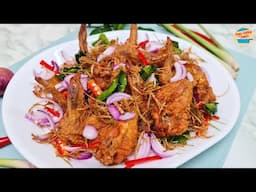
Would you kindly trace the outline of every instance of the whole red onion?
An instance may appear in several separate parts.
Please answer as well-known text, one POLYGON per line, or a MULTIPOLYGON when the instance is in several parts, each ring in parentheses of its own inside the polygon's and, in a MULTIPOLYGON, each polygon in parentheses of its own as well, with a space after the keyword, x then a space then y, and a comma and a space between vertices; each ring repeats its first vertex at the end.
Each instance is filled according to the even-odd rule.
POLYGON ((0 96, 2 96, 3 95, 8 84, 12 77, 13 77, 14 73, 10 70, 8 68, 0 67, 0 96))

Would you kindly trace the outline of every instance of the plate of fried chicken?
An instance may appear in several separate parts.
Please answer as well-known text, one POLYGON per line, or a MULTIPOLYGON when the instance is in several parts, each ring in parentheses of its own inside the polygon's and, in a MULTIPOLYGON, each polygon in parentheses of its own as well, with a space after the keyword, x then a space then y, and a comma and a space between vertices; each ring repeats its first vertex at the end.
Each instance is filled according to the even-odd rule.
POLYGON ((43 51, 32 58, 19 69, 8 85, 3 100, 3 120, 6 131, 15 147, 26 159, 39 168, 66 168, 70 167, 91 168, 176 168, 211 147, 225 137, 234 127, 240 111, 240 96, 235 82, 218 60, 204 50, 176 37, 161 33, 137 30, 137 24, 132 24, 130 30, 112 31, 90 36, 87 35, 86 25, 82 24, 78 36, 78 40, 65 42, 43 51))

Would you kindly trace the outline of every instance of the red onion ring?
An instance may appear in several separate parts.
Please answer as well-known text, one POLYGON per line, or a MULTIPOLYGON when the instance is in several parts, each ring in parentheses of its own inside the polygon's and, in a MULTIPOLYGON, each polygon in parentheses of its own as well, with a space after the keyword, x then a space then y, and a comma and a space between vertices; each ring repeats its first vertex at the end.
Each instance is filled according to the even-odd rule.
POLYGON ((73 159, 82 160, 93 158, 91 157, 93 156, 92 153, 86 152, 82 152, 78 155, 80 156, 72 157, 73 159))
POLYGON ((155 53, 156 52, 163 47, 163 44, 161 42, 157 41, 151 41, 147 43, 146 42, 145 49, 147 52, 155 53))
POLYGON ((94 126, 90 125, 86 125, 84 128, 82 135, 87 139, 91 140, 95 139, 98 135, 98 131, 97 130, 94 126))
POLYGON ((39 77, 45 80, 49 80, 50 79, 55 75, 53 71, 47 70, 49 69, 44 68, 44 69, 41 70, 43 71, 38 72, 35 70, 33 70, 33 74, 35 77, 39 77))
POLYGON ((77 151, 81 149, 81 147, 75 147, 67 146, 63 146, 63 150, 64 149, 67 151, 72 153, 73 152, 77 151))
POLYGON ((119 120, 120 115, 121 115, 119 111, 115 106, 116 105, 111 104, 107 106, 108 108, 108 110, 112 116, 115 120, 119 120))
POLYGON ((111 46, 109 47, 102 53, 97 57, 97 62, 99 62, 105 58, 105 57, 110 55, 115 51, 115 47, 111 46))
POLYGON ((125 112, 125 113, 119 116, 119 120, 126 121, 124 120, 129 120, 135 117, 135 113, 133 112, 125 112))
POLYGON ((117 102, 123 99, 129 99, 132 97, 128 94, 124 93, 115 93, 111 95, 107 98, 106 103, 107 105, 111 104, 115 102, 117 102))
POLYGON ((152 132, 151 135, 151 147, 154 152, 161 157, 165 158, 166 157, 170 157, 176 154, 176 152, 171 150, 167 151, 166 150, 158 140, 154 134, 152 132))
POLYGON ((192 82, 194 79, 191 73, 189 72, 187 72, 186 76, 188 80, 192 82))
POLYGON ((115 64, 113 67, 113 71, 114 71, 119 68, 121 67, 125 67, 127 65, 124 63, 117 63, 119 64, 115 64))
POLYGON ((53 71, 58 72, 60 71, 60 68, 58 64, 53 60, 52 59, 51 63, 53 66, 53 71))
POLYGON ((142 132, 139 138, 137 146, 138 144, 139 148, 139 149, 135 157, 135 159, 147 157, 149 155, 151 147, 150 138, 146 132, 142 132))
POLYGON ((53 104, 55 109, 60 113, 60 116, 57 118, 54 117, 53 119, 54 123, 60 122, 58 121, 63 117, 64 113, 63 109, 62 108, 59 104, 52 100, 48 98, 43 98, 41 102, 45 102, 43 101, 48 102, 49 102, 53 104))
POLYGON ((181 64, 177 62, 174 63, 175 70, 175 74, 170 80, 170 82, 174 82, 180 80, 182 76, 182 71, 181 64))
POLYGON ((86 90, 87 92, 87 88, 88 76, 87 75, 81 74, 80 78, 80 82, 85 92, 86 90))

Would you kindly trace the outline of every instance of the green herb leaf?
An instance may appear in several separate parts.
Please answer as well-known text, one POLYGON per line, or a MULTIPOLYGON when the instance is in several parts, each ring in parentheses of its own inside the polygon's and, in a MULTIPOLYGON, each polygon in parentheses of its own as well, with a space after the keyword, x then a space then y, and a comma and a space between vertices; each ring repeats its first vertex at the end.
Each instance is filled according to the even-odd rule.
POLYGON ((75 53, 75 58, 77 63, 81 63, 80 62, 79 60, 81 56, 85 56, 86 55, 82 52, 84 51, 79 50, 79 51, 76 55, 75 53))
POLYGON ((120 30, 124 29, 125 25, 126 24, 112 24, 113 29, 116 30, 120 30))
POLYGON ((154 31, 155 31, 155 30, 151 28, 147 28, 139 26, 138 29, 141 30, 154 31))
POLYGON ((156 71, 156 67, 153 65, 148 65, 144 67, 143 67, 141 71, 139 72, 142 79, 145 81, 149 78, 152 73, 156 71))
POLYGON ((216 102, 212 102, 214 103, 208 103, 204 105, 204 107, 210 114, 214 115, 217 111, 217 104, 219 103, 216 102))
POLYGON ((110 26, 108 25, 104 25, 103 27, 101 26, 102 27, 97 27, 91 31, 90 35, 92 35, 105 32, 110 31, 112 30, 110 26))
POLYGON ((167 141, 172 143, 175 144, 186 144, 186 143, 189 138, 189 133, 188 131, 182 134, 183 135, 169 137, 168 136, 167 141))
POLYGON ((174 53, 180 55, 182 52, 180 48, 179 47, 179 43, 176 41, 172 41, 173 47, 173 49, 174 53))
POLYGON ((102 33, 100 34, 98 39, 91 44, 94 46, 98 43, 101 42, 106 45, 108 45, 110 43, 108 39, 104 33, 102 33))
POLYGON ((69 67, 64 67, 63 70, 64 73, 77 73, 80 69, 80 67, 78 66, 73 66, 75 67, 71 67, 67 68, 69 67))
POLYGON ((61 74, 56 75, 56 76, 59 80, 63 81, 66 75, 61 73, 61 74))

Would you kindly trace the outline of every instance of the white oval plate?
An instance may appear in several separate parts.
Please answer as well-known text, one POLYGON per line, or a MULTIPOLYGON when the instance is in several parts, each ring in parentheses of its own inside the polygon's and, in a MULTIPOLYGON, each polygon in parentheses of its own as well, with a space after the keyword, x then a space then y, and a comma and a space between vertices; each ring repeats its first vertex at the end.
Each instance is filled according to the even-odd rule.
MULTIPOLYGON (((33 69, 40 70, 39 62, 43 59, 47 61, 55 60, 54 51, 61 49, 73 56, 78 50, 78 41, 74 40, 57 45, 42 52, 31 59, 20 68, 10 82, 6 90, 3 100, 2 112, 4 125, 7 133, 16 149, 30 162, 39 168, 61 168, 72 167, 61 158, 55 156, 55 151, 51 145, 47 144, 39 144, 32 140, 31 133, 38 133, 39 129, 23 117, 31 106, 39 100, 32 93, 33 87, 35 83, 33 73, 33 69)), ((205 60, 204 66, 208 72, 211 78, 211 84, 217 96, 222 94, 226 91, 225 95, 218 98, 218 115, 225 124, 217 123, 213 123, 220 130, 210 127, 208 133, 213 137, 206 139, 192 139, 188 141, 188 145, 179 149, 179 153, 172 157, 150 162, 135 166, 136 167, 154 168, 177 167, 181 165, 215 144, 225 137, 232 129, 238 117, 240 109, 240 98, 238 90, 234 81, 224 67, 211 55, 204 50, 197 47, 176 37, 170 36, 172 40, 178 41, 181 49, 192 47, 192 51, 205 60)), ((87 160, 73 162, 73 167, 98 168, 106 167, 92 157, 91 159, 87 160)), ((158 32, 139 31, 138 42, 145 40, 147 33, 151 40, 166 40, 167 34, 157 33, 158 32)), ((105 33, 109 39, 115 39, 118 37, 120 41, 125 41, 129 36, 129 30, 124 30, 120 31, 114 31, 105 33)), ((88 36, 88 43, 90 44, 98 38, 98 35, 88 36)), ((121 164, 112 167, 125 167, 121 164)))

